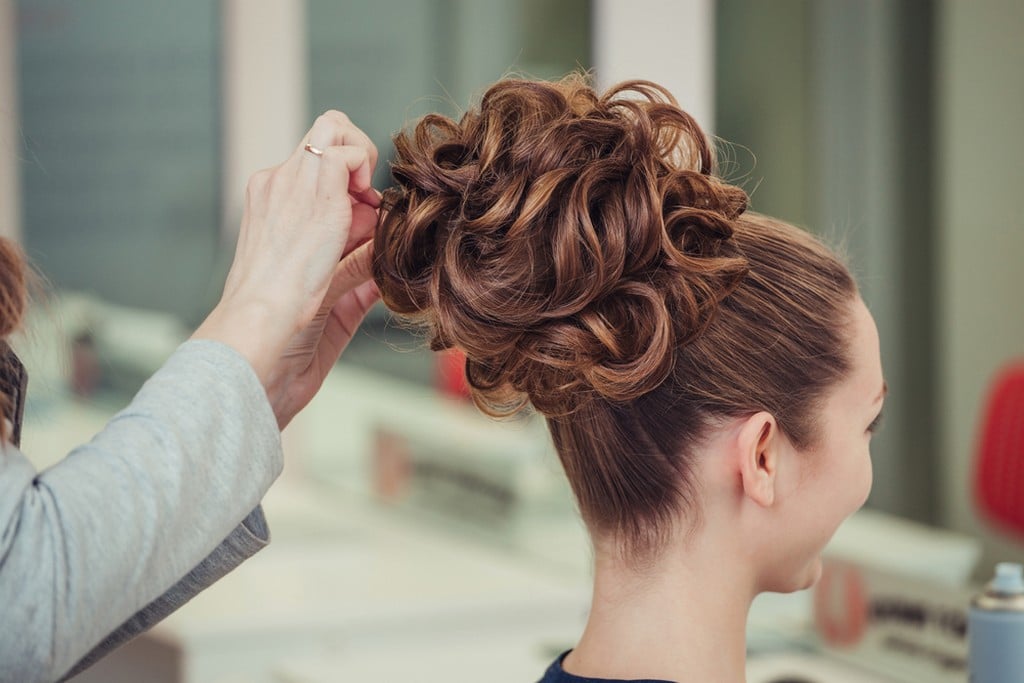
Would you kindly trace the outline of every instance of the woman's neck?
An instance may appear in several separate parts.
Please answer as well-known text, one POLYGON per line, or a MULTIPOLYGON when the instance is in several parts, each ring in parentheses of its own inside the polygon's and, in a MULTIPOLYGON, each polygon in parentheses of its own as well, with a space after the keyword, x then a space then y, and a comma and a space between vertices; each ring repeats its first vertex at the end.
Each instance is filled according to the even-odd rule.
POLYGON ((589 677, 631 680, 644 678, 686 683, 693 681, 714 681, 724 683, 742 683, 745 679, 745 635, 747 615, 755 593, 753 577, 744 575, 744 567, 735 554, 703 544, 700 539, 689 539, 684 548, 669 548, 659 558, 655 567, 641 571, 629 567, 613 553, 597 552, 593 601, 586 629, 578 645, 562 664, 569 673, 589 677))

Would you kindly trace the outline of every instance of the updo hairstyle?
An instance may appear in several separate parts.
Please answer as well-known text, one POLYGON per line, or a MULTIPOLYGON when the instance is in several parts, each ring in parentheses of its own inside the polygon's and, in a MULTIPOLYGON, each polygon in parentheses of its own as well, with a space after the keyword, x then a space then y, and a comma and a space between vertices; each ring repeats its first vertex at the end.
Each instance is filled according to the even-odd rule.
POLYGON ((826 390, 844 375, 849 365, 844 344, 855 283, 842 263, 809 233, 746 210, 747 194, 715 176, 712 148, 700 128, 663 87, 644 81, 626 82, 598 95, 579 74, 554 83, 507 79, 490 87, 479 104, 456 121, 432 114, 395 136, 394 187, 387 191, 375 241, 374 278, 389 309, 422 326, 434 351, 455 347, 466 353, 466 372, 475 402, 490 415, 507 416, 529 405, 544 415, 583 516, 593 534, 611 534, 632 557, 645 557, 667 538, 681 512, 699 516, 692 462, 706 428, 717 419, 769 411, 795 446, 806 449, 815 441, 815 413, 826 390))

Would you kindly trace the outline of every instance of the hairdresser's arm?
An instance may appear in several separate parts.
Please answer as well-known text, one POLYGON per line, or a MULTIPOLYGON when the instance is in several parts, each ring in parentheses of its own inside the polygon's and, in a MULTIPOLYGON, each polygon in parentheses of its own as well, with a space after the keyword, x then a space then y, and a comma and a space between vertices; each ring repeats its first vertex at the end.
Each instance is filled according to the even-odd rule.
POLYGON ((282 467, 279 431, 261 385, 243 357, 222 344, 206 341, 185 343, 100 434, 40 475, 20 452, 7 445, 0 462, 0 681, 53 681, 139 609, 157 598, 214 550, 253 509, 282 467))
MULTIPOLYGON (((295 336, 282 356, 276 375, 277 383, 266 391, 271 395, 276 391, 280 393, 275 405, 275 419, 283 426, 298 407, 304 405, 322 382, 324 375, 350 339, 351 335, 376 299, 376 291, 360 286, 369 279, 371 244, 367 242, 345 257, 313 322, 295 336)), ((75 665, 66 677, 70 677, 87 668, 114 649, 163 619, 263 547, 270 538, 261 508, 256 508, 215 550, 165 593, 139 611, 109 635, 75 665)))
POLYGON ((300 154, 261 176, 253 186, 236 256, 222 302, 198 331, 142 389, 130 405, 89 443, 40 476, 17 450, 5 446, 0 464, 0 680, 47 681, 58 678, 111 633, 184 579, 226 539, 243 539, 241 554, 249 554, 267 540, 261 519, 249 515, 281 468, 279 429, 309 400, 376 295, 372 286, 355 282, 367 272, 369 248, 358 249, 339 266, 339 259, 369 237, 375 218, 376 195, 369 195, 369 152, 350 149, 355 135, 345 121, 322 117, 311 132, 311 141, 328 152, 311 167, 300 154))

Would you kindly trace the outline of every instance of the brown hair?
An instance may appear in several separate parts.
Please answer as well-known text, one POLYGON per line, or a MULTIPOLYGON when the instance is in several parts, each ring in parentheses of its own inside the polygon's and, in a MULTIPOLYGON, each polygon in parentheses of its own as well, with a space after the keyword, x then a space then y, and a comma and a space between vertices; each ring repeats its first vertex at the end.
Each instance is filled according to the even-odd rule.
MULTIPOLYGON (((4 341, 20 327, 27 304, 27 267, 20 248, 8 239, 0 237, 0 341, 4 341)), ((6 416, 10 397, 0 393, 0 417, 6 416)), ((8 438, 6 424, 0 419, 0 440, 8 438)))
POLYGON ((374 277, 388 307, 425 327, 433 350, 456 346, 465 352, 467 376, 477 404, 490 415, 509 415, 529 403, 544 415, 584 518, 594 533, 612 533, 634 554, 658 549, 681 511, 694 512, 693 452, 710 420, 769 411, 795 446, 807 447, 815 440, 815 410, 824 392, 848 370, 844 330, 856 287, 845 266, 813 236, 784 223, 746 212, 746 193, 714 176, 712 148, 696 123, 658 84, 642 81, 623 83, 600 95, 577 74, 554 83, 508 80, 495 84, 458 122, 433 114, 395 137, 394 181, 375 240, 374 277))

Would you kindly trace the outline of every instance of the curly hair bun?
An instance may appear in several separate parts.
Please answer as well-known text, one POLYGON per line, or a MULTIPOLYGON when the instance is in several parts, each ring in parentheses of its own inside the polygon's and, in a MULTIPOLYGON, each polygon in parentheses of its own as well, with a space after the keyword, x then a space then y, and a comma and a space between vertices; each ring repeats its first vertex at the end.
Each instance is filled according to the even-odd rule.
POLYGON ((467 376, 478 405, 492 415, 508 415, 529 403, 546 416, 571 414, 586 400, 630 401, 658 387, 670 374, 677 349, 702 333, 719 304, 745 276, 748 266, 732 242, 733 222, 747 207, 746 193, 712 176, 712 148, 696 123, 661 86, 645 81, 626 82, 598 95, 579 74, 555 83, 505 79, 489 88, 479 105, 456 121, 431 114, 395 137, 394 187, 385 193, 383 215, 375 240, 374 276, 388 308, 425 326, 433 349, 459 347, 467 356, 467 376))

